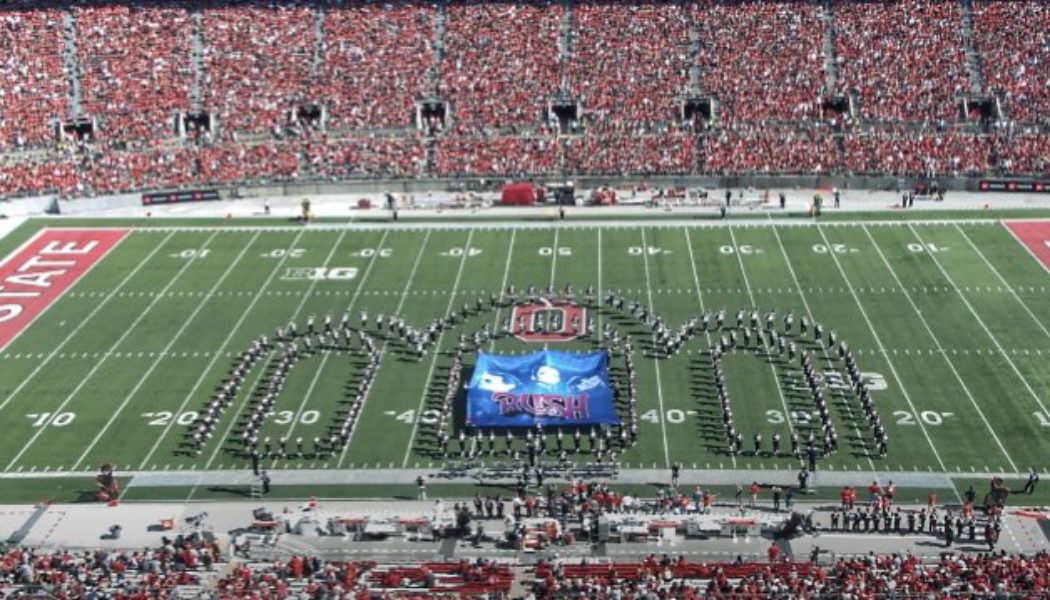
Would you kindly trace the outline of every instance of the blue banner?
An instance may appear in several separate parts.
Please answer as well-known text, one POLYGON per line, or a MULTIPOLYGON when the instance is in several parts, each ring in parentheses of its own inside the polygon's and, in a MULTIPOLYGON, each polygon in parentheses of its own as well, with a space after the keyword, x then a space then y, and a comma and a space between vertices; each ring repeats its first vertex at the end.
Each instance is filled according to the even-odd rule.
POLYGON ((609 382, 607 352, 574 353, 554 351, 541 351, 526 355, 515 356, 480 353, 470 382, 467 387, 467 424, 479 427, 530 427, 539 424, 546 426, 575 426, 619 423, 609 382))

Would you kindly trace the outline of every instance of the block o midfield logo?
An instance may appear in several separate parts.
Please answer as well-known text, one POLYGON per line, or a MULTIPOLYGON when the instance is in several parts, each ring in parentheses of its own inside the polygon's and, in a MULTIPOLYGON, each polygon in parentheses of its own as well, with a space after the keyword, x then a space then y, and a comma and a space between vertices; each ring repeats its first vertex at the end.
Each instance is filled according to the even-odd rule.
POLYGON ((515 306, 512 312, 511 327, 511 334, 525 342, 563 342, 572 340, 586 333, 587 308, 567 300, 557 300, 553 301, 542 299, 540 300, 515 306))

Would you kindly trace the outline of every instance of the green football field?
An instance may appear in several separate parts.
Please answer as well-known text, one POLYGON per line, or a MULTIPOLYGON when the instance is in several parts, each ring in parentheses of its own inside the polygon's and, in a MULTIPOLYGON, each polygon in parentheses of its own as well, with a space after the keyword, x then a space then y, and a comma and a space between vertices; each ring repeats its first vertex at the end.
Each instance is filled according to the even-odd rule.
MULTIPOLYGON (((738 309, 768 311, 811 318, 847 341, 867 379, 890 440, 888 456, 879 458, 858 400, 835 383, 842 361, 819 345, 800 340, 820 366, 841 448, 820 465, 838 471, 914 471, 946 473, 1015 473, 1047 466, 1050 444, 1050 273, 1001 222, 989 220, 759 224, 736 222, 609 224, 559 223, 446 226, 177 227, 135 226, 104 258, 0 352, 0 473, 89 472, 109 461, 123 471, 245 469, 249 463, 236 439, 272 352, 253 371, 200 454, 187 450, 186 436, 236 359, 252 340, 294 320, 302 330, 309 315, 352 313, 355 328, 362 310, 371 316, 396 314, 419 326, 469 304, 469 316, 417 361, 398 340, 373 333, 383 358, 347 448, 328 456, 294 456, 265 460, 269 469, 435 469, 447 460, 437 451, 435 417, 459 334, 503 326, 513 310, 509 303, 487 304, 509 286, 555 290, 595 288, 599 297, 611 290, 645 305, 674 328, 705 311, 724 309, 732 326, 738 309)), ((724 361, 738 429, 745 435, 744 454, 728 453, 710 383, 709 334, 697 334, 670 358, 649 352, 647 328, 624 311, 594 306, 587 312, 599 332, 607 324, 634 341, 638 391, 638 443, 621 451, 622 468, 664 469, 674 461, 696 469, 796 469, 798 458, 751 452, 752 433, 787 435, 815 428, 813 401, 799 392, 796 364, 746 348, 730 353, 724 361)), ((344 417, 349 395, 364 370, 359 351, 331 350, 298 361, 259 437, 326 438, 344 417)), ((517 354, 544 346, 502 336, 484 349, 517 354)), ((548 345, 554 349, 591 350, 601 343, 597 335, 548 345)), ((4 256, 43 222, 31 222, 2 243, 4 256)), ((502 453, 482 461, 506 461, 502 453)))

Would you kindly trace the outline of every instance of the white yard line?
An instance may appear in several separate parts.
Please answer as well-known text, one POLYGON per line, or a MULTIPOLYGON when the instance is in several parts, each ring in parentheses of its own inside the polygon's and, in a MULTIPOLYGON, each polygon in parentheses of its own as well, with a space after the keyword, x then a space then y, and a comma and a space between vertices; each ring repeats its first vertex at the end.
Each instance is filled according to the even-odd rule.
MULTIPOLYGON (((0 267, 5 265, 33 243, 39 239, 44 233, 51 228, 43 227, 37 231, 21 243, 6 256, 2 259, 0 259, 0 267)), ((1 242, 4 236, 0 236, 0 240, 1 242)), ((6 236, 9 232, 5 232, 6 236)))
MULTIPOLYGON (((432 233, 428 230, 425 235, 403 289, 397 306, 393 314, 399 316, 409 295, 409 291, 414 280, 420 263, 432 233)), ((340 468, 353 441, 354 435, 360 427, 354 427, 350 432, 348 439, 341 452, 336 468, 340 468)), ((371 392, 363 398, 361 410, 358 414, 358 420, 362 417, 371 395, 371 392)), ((384 356, 384 360, 380 360, 373 377, 378 377, 384 363, 391 359, 384 356)), ((385 340, 379 350, 381 355, 385 355, 390 340, 385 340)))
MULTIPOLYGON (((225 339, 214 353, 210 362, 201 372, 200 376, 174 413, 176 416, 182 414, 188 404, 195 396, 200 387, 211 374, 212 370, 224 351, 241 327, 256 304, 263 295, 263 291, 271 285, 274 279, 281 270, 291 252, 286 251, 280 258, 265 282, 253 296, 248 306, 244 308, 239 318, 231 328, 225 339)), ((168 423, 140 464, 140 469, 144 469, 146 465, 176 423, 177 419, 173 417, 168 423)), ((294 248, 307 229, 303 228, 288 246, 287 250, 294 248)), ((164 353, 158 356, 164 357, 164 353)))
MULTIPOLYGON (((423 389, 418 407, 415 414, 417 418, 413 420, 413 424, 401 468, 406 468, 410 457, 421 416, 424 410, 427 394, 441 350, 441 342, 448 328, 442 328, 432 348, 432 359, 426 376, 423 381, 423 389)), ((469 250, 474 230, 470 229, 464 246, 464 250, 445 313, 446 314, 452 311, 467 259, 470 254, 469 250)))
MULTIPOLYGON (((956 379, 960 384, 968 398, 1010 464, 1016 471, 1016 467, 1005 448, 954 365, 948 357, 941 344, 909 293, 905 291, 905 296, 913 310, 919 318, 931 339, 937 347, 956 379)), ((918 411, 912 402, 901 379, 885 351, 876 331, 867 316, 860 302, 859 298, 855 296, 855 300, 870 328, 880 349, 886 357, 886 361, 898 382, 913 414, 917 423, 930 442, 942 471, 948 471, 932 442, 918 411)), ((901 289, 905 290, 902 282, 870 232, 867 227, 863 227, 872 245, 895 281, 901 289)), ((826 244, 830 243, 824 234, 823 229, 819 229, 826 244)), ((838 267, 844 279, 848 280, 841 266, 838 267)), ((834 253, 829 253, 838 265, 838 259, 834 253)))
POLYGON ((551 249, 552 253, 551 274, 549 284, 554 293, 558 293, 554 289, 556 278, 556 274, 558 251, 559 237, 560 227, 556 225, 555 228, 553 244, 551 249))
MULTIPOLYGON (((791 412, 784 396, 783 385, 778 376, 775 365, 771 362, 768 362, 770 369, 776 383, 777 391, 784 411, 785 421, 789 430, 789 435, 794 433, 794 429, 791 418, 791 412)), ((758 306, 755 300, 754 293, 749 280, 740 251, 733 252, 737 259, 745 285, 746 290, 753 309, 757 310, 758 306)), ((731 239, 734 248, 739 248, 735 235, 733 227, 731 225, 728 229, 731 239)), ((764 336, 760 335, 759 338, 764 346, 765 344, 764 336)))
MULTIPOLYGON (((1050 414, 1040 398, 1020 371, 1007 352, 992 333, 978 313, 962 292, 956 292, 978 323, 995 345, 1029 393, 1046 416, 1050 414)), ((955 282, 939 262, 933 252, 926 252, 938 269, 953 287, 957 287, 955 282)), ((909 225, 909 229, 915 237, 917 241, 922 242, 921 238, 913 226, 909 225)))
POLYGON ((1050 337, 1050 333, 1039 318, 1033 313, 1025 302, 1020 297, 1016 292, 1014 287, 1009 284, 1001 274, 999 270, 987 259, 985 255, 960 226, 956 224, 956 228, 973 249, 994 274, 1037 325, 1047 337, 1050 337))
MULTIPOLYGON (((115 350, 130 334, 162 299, 166 298, 166 293, 181 277, 186 271, 200 259, 200 251, 187 260, 184 264, 169 281, 157 296, 142 310, 102 357, 65 398, 58 408, 54 410, 43 426, 39 427, 30 439, 12 459, 4 470, 10 470, 24 454, 48 428, 49 424, 64 410, 79 392, 93 377, 106 362, 115 350)), ((214 232, 199 248, 206 249, 218 232, 214 232)))
MULTIPOLYGON (((214 450, 202 470, 208 470, 222 449, 223 444, 228 438, 230 433, 237 422, 237 418, 250 397, 254 387, 244 390, 245 397, 232 412, 230 421, 222 436, 217 437, 214 450)), ((296 320, 300 312, 310 298, 318 280, 314 279, 310 283, 305 294, 301 298, 292 315, 288 317, 288 322, 296 320)), ((323 264, 324 268, 328 266, 338 247, 346 235, 346 231, 343 231, 334 243, 323 264)), ((265 372, 275 353, 271 352, 270 360, 259 366, 259 378, 265 372)), ((191 498, 197 489, 195 485, 186 498, 191 498)), ((371 259, 375 261, 375 254, 371 259)), ((257 386, 260 379, 256 379, 257 386)))
MULTIPOLYGON (((229 264, 226 269, 191 313, 172 337, 161 353, 141 376, 139 380, 95 436, 85 448, 80 456, 74 464, 71 470, 76 471, 84 460, 103 437, 155 370, 163 361, 163 357, 175 344, 182 336, 207 304, 210 298, 226 280, 258 238, 261 232, 256 232, 233 260, 229 264)), ((173 418, 172 423, 177 419, 173 418)))
MULTIPOLYGON (((693 280, 697 296, 700 306, 701 312, 706 312, 706 309, 697 269, 695 256, 688 227, 683 229, 685 238, 693 280)), ((705 328, 704 333, 709 349, 712 344, 710 332, 705 328)), ((737 466, 737 458, 735 453, 729 452, 734 470, 737 466)))
MULTIPOLYGON (((792 264, 788 254, 777 229, 775 226, 772 230, 783 255, 790 274, 800 297, 807 315, 814 326, 817 322, 814 316, 792 264)), ((854 419, 853 412, 848 401, 844 403, 850 420, 853 424, 853 428, 858 440, 863 440, 863 437, 854 419)), ((826 363, 829 368, 835 369, 833 362, 828 353, 828 347, 820 341, 819 344, 826 363)), ((870 455, 867 451, 867 443, 864 444, 866 458, 872 471, 876 471, 874 463, 870 455)), ((790 414, 786 416, 790 419, 790 414)))
MULTIPOLYGON (((598 229, 597 232, 597 301, 597 325, 595 330, 599 340, 603 339, 604 334, 602 313, 604 305, 604 296, 602 286, 602 272, 603 268, 602 255, 602 229, 598 229)), ((600 340, 599 347, 605 344, 600 340)))
MULTIPOLYGON (((625 215, 616 219, 607 218, 571 220, 572 227, 580 229, 593 228, 680 227, 716 229, 723 227, 816 227, 826 224, 816 220, 803 220, 791 217, 773 218, 769 215, 752 219, 722 219, 696 220, 696 214, 713 215, 717 213, 704 211, 693 213, 680 211, 678 219, 661 220, 641 219, 636 215, 625 215)), ((544 222, 528 221, 484 221, 470 222, 469 215, 455 214, 456 221, 441 222, 435 221, 423 222, 401 221, 395 226, 400 230, 421 230, 450 231, 471 229, 497 231, 516 229, 523 230, 549 229, 555 221, 544 222)), ((974 224, 998 224, 1002 219, 986 217, 982 218, 938 218, 903 220, 862 220, 825 222, 834 226, 867 225, 873 226, 948 225, 955 223, 974 224)), ((298 231, 302 226, 254 225, 213 227, 189 226, 165 226, 149 227, 148 231, 165 232, 201 231, 216 229, 226 232, 237 231, 298 231)), ((371 223, 357 222, 316 223, 306 226, 312 231, 384 231, 393 225, 388 222, 371 223)), ((1046 221, 1046 218, 1010 218, 1009 221, 1026 222, 1046 221)))
MULTIPOLYGON (((295 430, 319 380, 329 359, 334 354, 330 351, 324 351, 324 354, 305 393, 285 435, 284 439, 291 441, 295 430)), ((375 250, 364 272, 359 280, 354 293, 345 310, 351 312, 360 296, 362 290, 380 256, 390 230, 386 230, 376 246, 375 250)), ((330 260, 340 242, 337 242, 326 262, 330 260)), ((276 468, 280 459, 274 459, 271 468, 276 468)))
POLYGON ((56 348, 47 355, 29 375, 23 378, 21 383, 0 403, 1 412, 8 404, 37 374, 41 372, 60 351, 115 297, 123 288, 157 253, 175 234, 171 232, 147 254, 145 258, 121 280, 117 287, 107 294, 83 320, 70 332, 56 348))
POLYGON ((499 330, 500 320, 503 302, 508 284, 509 274, 512 262, 513 251, 517 230, 512 230, 508 249, 508 253, 504 269, 500 291, 498 292, 499 302, 496 309, 492 327, 493 335, 489 345, 489 352, 493 351, 496 340, 496 334, 499 330))
MULTIPOLYGON (((661 427, 665 460, 665 467, 670 468, 671 464, 669 452, 669 446, 666 427, 666 413, 664 407, 664 402, 660 369, 660 359, 656 354, 654 348, 653 362, 655 373, 657 389, 657 396, 660 413, 659 418, 661 427)), ((645 228, 641 228, 642 248, 643 263, 646 282, 646 289, 650 311, 654 310, 650 272, 648 261, 648 246, 645 234, 645 228)))

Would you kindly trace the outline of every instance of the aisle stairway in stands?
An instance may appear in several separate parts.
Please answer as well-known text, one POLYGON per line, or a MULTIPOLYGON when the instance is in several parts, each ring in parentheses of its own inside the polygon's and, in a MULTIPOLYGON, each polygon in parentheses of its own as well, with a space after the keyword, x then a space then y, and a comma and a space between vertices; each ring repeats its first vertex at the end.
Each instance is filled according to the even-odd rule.
POLYGON ((962 35, 965 46, 965 63, 970 79, 970 92, 974 94, 982 94, 985 88, 980 54, 977 50, 974 41, 974 16, 972 0, 961 0, 962 10, 962 35))
POLYGON ((198 112, 202 111, 202 89, 205 76, 204 52, 205 50, 203 36, 203 14, 200 6, 193 6, 190 15, 192 25, 191 30, 191 51, 190 58, 192 63, 194 74, 190 95, 191 111, 198 112))
POLYGON ((78 57, 76 19, 72 10, 63 10, 63 22, 65 33, 65 52, 63 58, 63 65, 70 84, 69 111, 68 117, 78 119, 84 116, 83 112, 81 88, 81 70, 78 57))
POLYGON ((702 92, 702 80, 703 74, 700 65, 701 39, 702 35, 700 23, 700 19, 695 19, 690 30, 689 35, 688 58, 691 65, 689 71, 689 88, 686 93, 691 96, 699 96, 702 92))
POLYGON ((568 93, 570 86, 567 76, 567 65, 571 59, 573 48, 573 13, 571 0, 563 0, 564 11, 561 23, 561 28, 559 36, 559 59, 561 64, 559 86, 558 92, 568 93))
POLYGON ((431 91, 435 91, 439 89, 440 71, 440 65, 445 55, 445 43, 447 16, 447 2, 441 1, 436 4, 434 31, 434 49, 432 61, 428 68, 428 72, 431 91))
POLYGON ((838 82, 838 71, 836 57, 836 36, 832 0, 822 0, 821 7, 821 18, 823 23, 824 37, 823 43, 826 95, 834 94, 838 92, 837 86, 838 82))
POLYGON ((322 66, 324 58, 325 37, 324 24, 326 16, 325 6, 320 4, 315 8, 314 39, 313 54, 310 67, 309 77, 311 82, 316 82, 318 74, 322 66))

